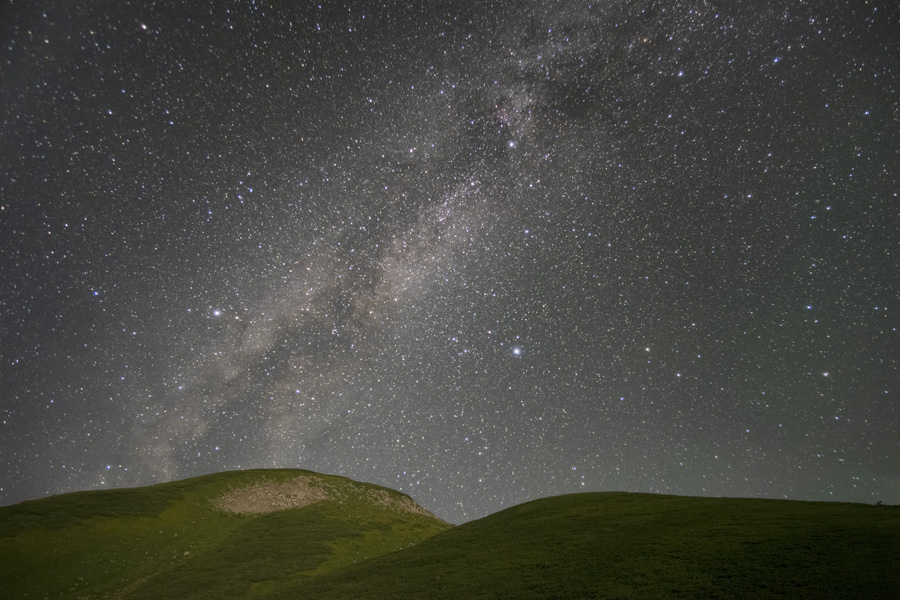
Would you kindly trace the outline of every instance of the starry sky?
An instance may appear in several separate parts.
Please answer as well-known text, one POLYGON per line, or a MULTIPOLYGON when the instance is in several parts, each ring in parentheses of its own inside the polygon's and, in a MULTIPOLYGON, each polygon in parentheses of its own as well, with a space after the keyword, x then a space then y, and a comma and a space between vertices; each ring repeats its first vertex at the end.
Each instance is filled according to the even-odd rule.
POLYGON ((0 504, 77 490, 144 485, 230 469, 297 466, 400 489, 444 519, 458 524, 537 497, 587 490, 900 503, 900 198, 900 9, 889 0, 739 2, 626 0, 505 2, 11 1, 0 12, 0 504))

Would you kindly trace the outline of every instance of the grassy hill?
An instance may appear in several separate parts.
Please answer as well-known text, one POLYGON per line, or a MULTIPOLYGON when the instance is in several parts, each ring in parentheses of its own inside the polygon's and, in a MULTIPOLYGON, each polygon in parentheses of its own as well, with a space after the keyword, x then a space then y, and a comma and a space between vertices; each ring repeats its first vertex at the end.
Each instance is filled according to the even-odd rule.
POLYGON ((143 488, 73 493, 0 508, 0 597, 5 599, 108 598, 136 599, 193 598, 255 598, 336 568, 410 546, 449 527, 401 493, 377 486, 299 470, 260 470, 223 473, 143 488))
POLYGON ((416 546, 342 570, 266 597, 272 600, 287 598, 542 598, 813 598, 900 598, 900 507, 752 499, 717 499, 622 493, 590 493, 554 497, 526 503, 437 534, 416 546))
POLYGON ((596 598, 900 598, 900 507, 768 500, 695 498, 627 493, 595 493, 560 496, 526 503, 454 528, 424 511, 403 494, 374 485, 298 470, 261 470, 218 474, 144 488, 70 494, 0 508, 0 594, 2 598, 72 599, 257 598, 271 600, 305 598, 596 598))

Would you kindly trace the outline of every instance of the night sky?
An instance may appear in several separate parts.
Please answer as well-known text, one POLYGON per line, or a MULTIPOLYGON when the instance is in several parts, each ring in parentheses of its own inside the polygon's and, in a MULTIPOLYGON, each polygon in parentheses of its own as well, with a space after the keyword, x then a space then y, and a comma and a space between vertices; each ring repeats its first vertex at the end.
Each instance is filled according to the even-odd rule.
POLYGON ((398 488, 445 520, 461 523, 537 497, 588 490, 900 503, 900 8, 892 1, 669 2, 665 1, 403 2, 11 1, 0 16, 0 504, 77 490, 145 485, 224 470, 269 467, 304 468, 398 488))

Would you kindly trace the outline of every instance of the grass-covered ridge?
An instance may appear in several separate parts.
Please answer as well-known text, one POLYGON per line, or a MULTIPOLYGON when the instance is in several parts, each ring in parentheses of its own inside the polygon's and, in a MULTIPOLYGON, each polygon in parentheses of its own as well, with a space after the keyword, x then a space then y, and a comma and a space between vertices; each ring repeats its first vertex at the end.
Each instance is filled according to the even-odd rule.
POLYGON ((4 598, 251 598, 367 558, 410 546, 449 526, 398 492, 341 478, 297 470, 257 470, 223 473, 149 487, 68 494, 0 508, 0 595, 4 598))
POLYGON ((750 499, 698 498, 624 493, 575 494, 533 501, 454 528, 436 518, 401 493, 378 486, 299 470, 261 470, 223 473, 144 488, 75 493, 0 508, 0 598, 96 599, 235 598, 253 599, 344 598, 724 598, 900 598, 900 507, 750 499))
POLYGON ((269 599, 326 598, 534 598, 744 598, 757 600, 761 598, 900 598, 900 507, 752 499, 700 498, 624 493, 589 493, 554 497, 523 504, 437 534, 414 547, 368 561, 269 595, 269 599))

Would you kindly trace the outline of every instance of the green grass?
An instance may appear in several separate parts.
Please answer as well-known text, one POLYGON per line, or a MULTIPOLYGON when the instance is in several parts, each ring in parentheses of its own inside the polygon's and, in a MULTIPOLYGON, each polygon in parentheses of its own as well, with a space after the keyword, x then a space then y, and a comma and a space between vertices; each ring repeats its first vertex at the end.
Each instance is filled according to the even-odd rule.
POLYGON ((529 502, 455 528, 431 516, 390 509, 376 499, 406 500, 402 494, 377 486, 296 470, 261 470, 218 474, 145 488, 71 494, 0 508, 0 598, 147 600, 151 599, 456 598, 900 598, 900 507, 746 499, 715 499, 620 493, 575 494, 529 502), (311 505, 259 514, 237 515, 216 509, 215 500, 228 491, 264 482, 286 481, 301 476, 311 476, 334 497, 311 505))
MULTIPOLYGON (((0 508, 0 598, 251 598, 311 576, 307 572, 321 573, 416 543, 450 526, 436 518, 391 510, 372 503, 366 492, 380 492, 386 488, 298 470, 260 470, 217 474, 144 488, 74 493, 0 508), (229 490, 263 482, 285 481, 300 475, 313 475, 341 497, 336 501, 325 501, 303 507, 262 514, 237 515, 217 510, 213 501, 229 490)), ((386 491, 394 498, 402 497, 398 492, 386 491)))
POLYGON ((378 558, 271 594, 268 598, 618 598, 900 598, 900 507, 746 499, 718 499, 618 493, 591 493, 556 497, 527 503, 441 533, 412 548, 378 558))

